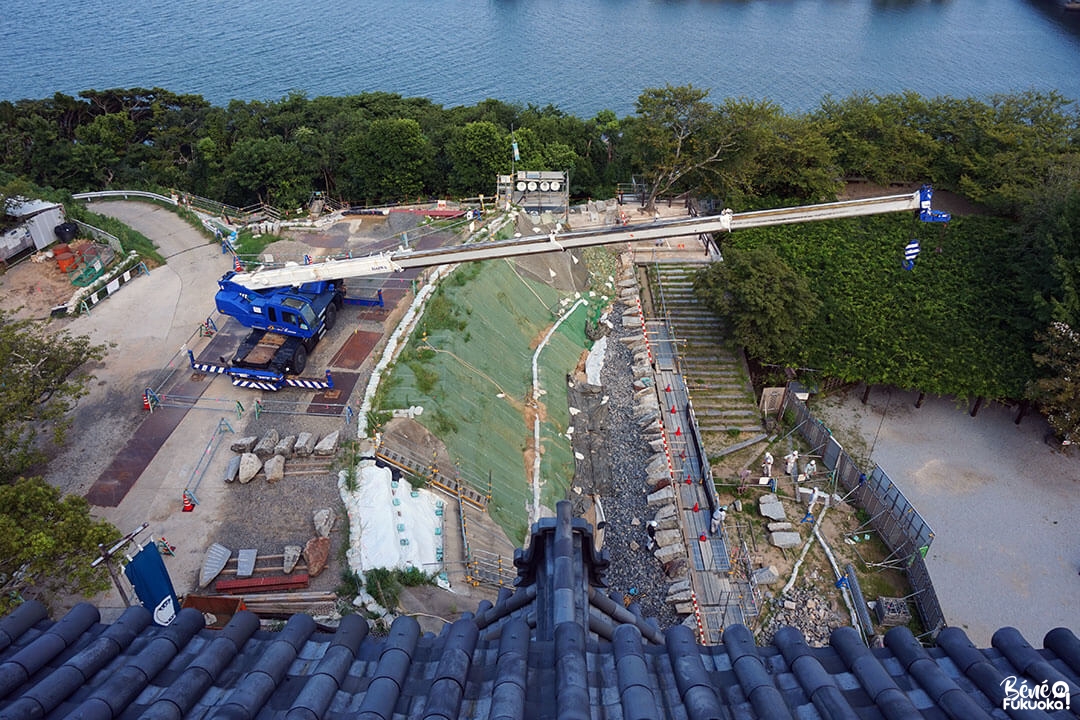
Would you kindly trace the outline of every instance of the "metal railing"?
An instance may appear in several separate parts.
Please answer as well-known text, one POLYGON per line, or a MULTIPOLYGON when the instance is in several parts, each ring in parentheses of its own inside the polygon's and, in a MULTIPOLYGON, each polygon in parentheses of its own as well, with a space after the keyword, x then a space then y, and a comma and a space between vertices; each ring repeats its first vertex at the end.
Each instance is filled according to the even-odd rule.
POLYGON ((126 200, 132 197, 142 199, 148 199, 165 203, 170 205, 177 206, 179 201, 174 197, 166 197, 154 192, 134 190, 107 190, 101 191, 88 192, 73 194, 72 198, 78 200, 86 200, 116 198, 118 197, 126 200))

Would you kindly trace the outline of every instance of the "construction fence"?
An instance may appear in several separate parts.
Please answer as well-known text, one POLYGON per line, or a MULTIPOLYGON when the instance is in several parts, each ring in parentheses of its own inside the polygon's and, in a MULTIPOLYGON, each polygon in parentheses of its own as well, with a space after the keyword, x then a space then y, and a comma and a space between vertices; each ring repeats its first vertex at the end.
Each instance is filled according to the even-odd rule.
POLYGON ((933 638, 947 624, 924 559, 934 537, 932 529, 884 471, 877 466, 868 474, 862 471, 823 424, 814 417, 808 407, 789 390, 785 395, 780 412, 782 418, 791 412, 790 419, 811 448, 810 455, 821 455, 823 464, 844 492, 847 502, 865 511, 870 517, 865 526, 879 535, 891 554, 883 564, 903 568, 912 589, 912 598, 924 627, 933 638))

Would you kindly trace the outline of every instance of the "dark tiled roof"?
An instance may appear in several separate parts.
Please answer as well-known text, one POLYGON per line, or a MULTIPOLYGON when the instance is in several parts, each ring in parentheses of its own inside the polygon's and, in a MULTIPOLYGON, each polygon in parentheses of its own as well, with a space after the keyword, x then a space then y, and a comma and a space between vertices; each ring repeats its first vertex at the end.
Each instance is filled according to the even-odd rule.
POLYGON ((989 649, 976 649, 959 628, 944 629, 935 648, 923 648, 905 627, 888 631, 883 648, 868 649, 853 628, 836 629, 827 648, 810 648, 796 629, 782 628, 769 646, 758 647, 745 626, 728 627, 719 646, 701 647, 690 627, 678 626, 661 633, 653 622, 601 590, 605 556, 594 551, 591 527, 570 517, 569 503, 560 503, 557 516, 535 524, 528 550, 517 552, 518 585, 435 635, 423 634, 413 618, 397 618, 386 636, 375 637, 360 616, 346 616, 335 633, 320 633, 311 617, 294 615, 280 632, 260 631, 256 616, 242 611, 221 631, 206 630, 200 612, 183 609, 169 628, 152 626, 148 610, 132 607, 111 625, 102 625, 93 605, 80 604, 58 621, 49 621, 41 604, 29 601, 0 622, 0 718, 250 718, 390 720, 400 718, 547 718, 623 720, 657 718, 939 718, 1074 717, 1071 713, 1003 713, 1003 679, 1013 675, 1033 683, 1065 681, 1073 694, 1070 707, 1080 709, 1080 639, 1063 627, 1047 633, 1042 651, 1034 649, 1011 627, 997 632, 989 649))

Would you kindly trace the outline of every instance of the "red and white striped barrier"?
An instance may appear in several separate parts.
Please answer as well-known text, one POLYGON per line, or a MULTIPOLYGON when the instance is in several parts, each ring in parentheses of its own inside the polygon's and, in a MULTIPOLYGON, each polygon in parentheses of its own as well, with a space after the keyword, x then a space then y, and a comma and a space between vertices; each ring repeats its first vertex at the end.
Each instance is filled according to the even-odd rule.
POLYGON ((654 359, 651 350, 651 343, 649 342, 647 329, 640 298, 641 297, 636 298, 637 309, 641 320, 642 332, 644 338, 650 365, 654 365, 654 359))
POLYGON ((669 478, 674 484, 675 478, 674 464, 667 437, 667 433, 662 420, 658 420, 658 424, 660 428, 669 471, 669 478))
POLYGON ((702 646, 708 645, 708 639, 701 616, 700 607, 697 600, 695 591, 691 590, 691 598, 699 636, 699 641, 702 646))

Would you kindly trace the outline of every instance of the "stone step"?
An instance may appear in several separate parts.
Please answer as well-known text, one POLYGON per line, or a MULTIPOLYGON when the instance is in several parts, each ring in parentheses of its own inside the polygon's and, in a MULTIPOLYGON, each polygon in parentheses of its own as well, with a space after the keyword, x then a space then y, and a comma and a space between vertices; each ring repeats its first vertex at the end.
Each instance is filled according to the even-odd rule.
POLYGON ((711 424, 699 423, 698 430, 703 433, 712 433, 725 434, 731 429, 737 429, 741 432, 756 433, 760 433, 762 428, 761 424, 751 425, 743 425, 731 424, 727 425, 721 424, 711 424))

